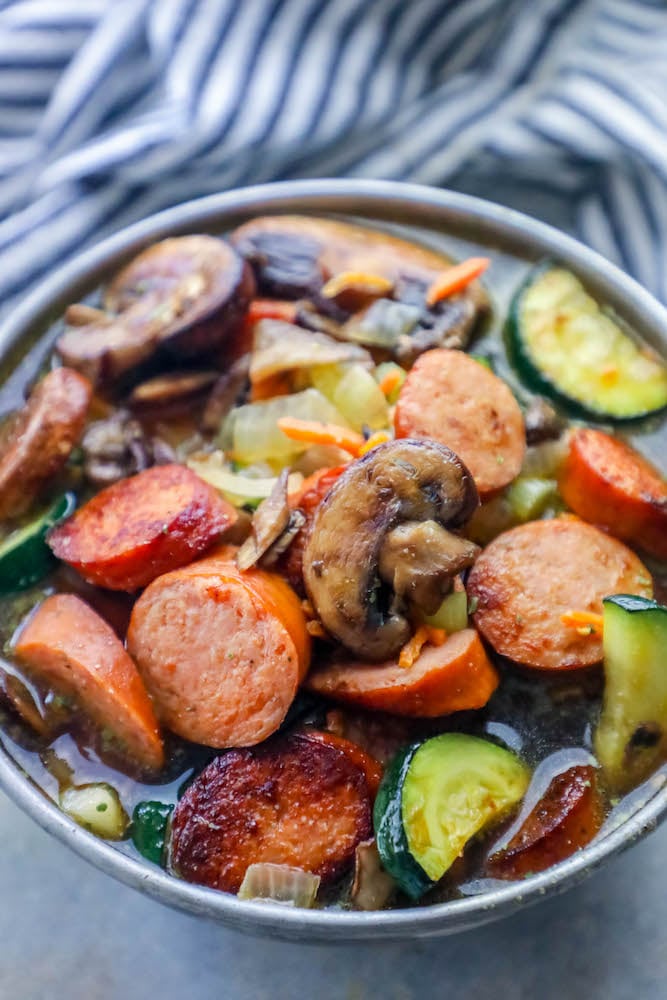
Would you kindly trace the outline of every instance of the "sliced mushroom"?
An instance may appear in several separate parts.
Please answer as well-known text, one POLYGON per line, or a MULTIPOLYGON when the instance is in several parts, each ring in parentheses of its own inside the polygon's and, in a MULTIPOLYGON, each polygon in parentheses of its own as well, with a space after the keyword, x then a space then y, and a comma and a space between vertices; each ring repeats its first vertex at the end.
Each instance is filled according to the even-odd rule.
POLYGON ((427 614, 433 614, 450 588, 456 573, 472 565, 479 551, 478 545, 448 531, 434 520, 402 523, 387 534, 380 552, 378 568, 380 579, 391 587, 401 601, 414 604, 427 614))
MULTIPOLYGON (((231 241, 253 266, 261 292, 266 294, 309 299, 319 312, 343 321, 349 313, 340 307, 351 304, 339 298, 334 301, 321 293, 327 283, 345 273, 360 272, 386 282, 396 303, 412 307, 408 322, 401 316, 399 325, 407 323, 399 342, 389 345, 395 358, 409 364, 422 352, 434 347, 465 347, 478 320, 489 308, 488 296, 478 281, 470 282, 463 292, 443 300, 431 309, 426 304, 426 291, 439 274, 453 263, 448 257, 433 250, 380 231, 331 220, 297 216, 258 217, 232 232, 231 241)), ((359 331, 359 321, 343 326, 335 322, 326 332, 338 338, 385 347, 385 341, 397 331, 397 319, 391 314, 391 329, 384 323, 376 330, 380 317, 380 308, 373 314, 378 322, 365 324, 368 329, 359 331)), ((389 299, 379 298, 374 305, 389 304, 389 299)), ((308 326, 316 325, 311 316, 308 326)))
POLYGON ((254 332, 253 352, 250 364, 250 376, 253 384, 285 372, 301 369, 310 370, 313 366, 340 363, 360 363, 371 368, 373 364, 371 356, 361 347, 352 343, 342 343, 323 333, 303 329, 298 326, 278 320, 266 319, 257 323, 254 332))
POLYGON ((434 595, 443 593, 452 578, 474 558, 473 547, 453 540, 448 529, 460 527, 471 515, 479 502, 473 479, 462 461, 449 449, 433 441, 404 439, 378 446, 346 469, 316 511, 304 552, 304 580, 308 596, 320 621, 329 633, 358 656, 369 661, 381 661, 395 655, 410 636, 411 628, 406 612, 409 598, 414 594, 426 599, 431 606, 434 595), (423 550, 428 535, 434 548, 427 560, 423 550), (400 565, 401 540, 406 549, 405 570, 400 565), (434 522, 419 533, 419 522, 434 522), (405 534, 395 533, 401 526, 406 526, 405 534), (395 580, 400 589, 393 590, 395 580))
POLYGON ((537 396, 530 401, 524 413, 524 420, 527 445, 539 444, 546 441, 558 439, 566 428, 567 424, 548 400, 543 397, 537 396))
POLYGON ((164 240, 145 250, 121 271, 108 287, 104 299, 105 312, 84 325, 70 326, 58 340, 57 349, 66 363, 86 374, 93 382, 110 381, 163 352, 181 357, 195 357, 214 350, 237 328, 254 293, 254 280, 248 264, 226 243, 205 234, 164 240))
POLYGON ((383 869, 375 840, 371 839, 358 844, 355 854, 354 879, 349 900, 356 909, 377 911, 384 908, 389 902, 397 887, 393 878, 383 869))
POLYGON ((246 354, 234 361, 227 371, 219 377, 213 386, 205 407, 200 424, 201 430, 206 433, 217 433, 220 429, 224 419, 235 405, 239 403, 246 392, 249 384, 249 375, 250 355, 246 354))
POLYGON ((169 407, 190 401, 200 395, 217 381, 219 373, 215 371, 188 371, 182 372, 167 373, 153 377, 135 387, 128 397, 128 404, 136 409, 147 409, 169 407))
POLYGON ((279 538, 288 526, 290 519, 290 509, 288 499, 288 470, 284 469, 277 478, 270 495, 260 503, 252 519, 251 534, 237 553, 237 564, 241 570, 246 570, 256 563, 279 538))
POLYGON ((168 444, 160 439, 147 436, 139 423, 127 410, 118 409, 109 418, 91 423, 87 429, 81 442, 84 458, 84 475, 94 486, 105 486, 157 464, 167 464, 176 460, 175 454, 168 444))
POLYGON ((82 434, 91 397, 91 386, 87 379, 68 368, 58 368, 46 375, 32 390, 24 407, 7 419, 0 435, 0 518, 11 518, 19 515, 29 508, 47 482, 61 470, 82 434))

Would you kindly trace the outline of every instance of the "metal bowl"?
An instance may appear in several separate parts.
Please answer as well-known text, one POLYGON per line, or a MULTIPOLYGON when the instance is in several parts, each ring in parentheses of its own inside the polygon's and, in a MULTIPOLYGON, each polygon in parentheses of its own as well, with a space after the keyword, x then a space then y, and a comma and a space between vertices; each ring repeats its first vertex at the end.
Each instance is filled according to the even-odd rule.
MULTIPOLYGON (((659 351, 667 354, 667 312, 649 293, 603 258, 557 230, 517 212, 468 196, 414 185, 356 180, 319 180, 272 184, 211 196, 166 210, 104 241, 52 275, 24 300, 0 328, 0 359, 13 361, 60 316, 66 304, 80 299, 143 247, 166 236, 202 231, 221 232, 256 214, 277 212, 323 213, 374 220, 381 226, 408 227, 416 237, 460 255, 476 244, 494 249, 502 264, 503 254, 529 262, 549 254, 570 266, 598 298, 610 305, 659 351)), ((0 753, 0 785, 15 802, 45 829, 104 872, 166 904, 250 932, 288 939, 321 941, 396 940, 449 934, 491 921, 579 883, 602 864, 652 831, 667 813, 666 776, 659 774, 638 799, 627 803, 627 814, 614 829, 554 868, 542 874, 477 895, 426 907, 374 912, 292 909, 278 904, 241 902, 232 896, 183 882, 140 860, 136 860, 78 827, 28 779, 5 750, 0 753)))

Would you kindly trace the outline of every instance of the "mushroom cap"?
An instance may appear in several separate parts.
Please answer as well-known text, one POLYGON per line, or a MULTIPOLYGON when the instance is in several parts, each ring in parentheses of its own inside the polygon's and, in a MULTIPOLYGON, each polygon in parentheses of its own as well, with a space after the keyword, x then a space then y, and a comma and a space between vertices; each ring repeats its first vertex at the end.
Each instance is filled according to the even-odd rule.
POLYGON ((411 625, 405 613, 410 597, 433 604, 431 590, 442 598, 455 575, 474 560, 477 547, 451 535, 449 530, 465 524, 480 501, 471 475, 461 459, 447 447, 431 440, 401 439, 380 445, 350 464, 321 503, 314 518, 304 552, 304 580, 308 596, 322 624, 330 634, 360 658, 379 662, 393 656, 411 635, 411 625))

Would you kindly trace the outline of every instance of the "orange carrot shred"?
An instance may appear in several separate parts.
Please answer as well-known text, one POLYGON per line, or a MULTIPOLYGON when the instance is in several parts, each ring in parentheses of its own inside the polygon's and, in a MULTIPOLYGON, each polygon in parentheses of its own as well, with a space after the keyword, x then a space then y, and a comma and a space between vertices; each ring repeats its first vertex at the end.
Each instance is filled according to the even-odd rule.
POLYGON ((335 298, 343 292, 351 291, 366 295, 380 297, 388 294, 393 290, 394 282, 384 276, 370 273, 354 271, 344 271, 330 278, 321 289, 321 294, 328 298, 335 298))
POLYGON ((560 619, 565 626, 575 628, 581 635, 589 635, 593 634, 602 635, 603 629, 603 615, 591 612, 571 610, 561 614, 560 619))
POLYGON ((254 323, 264 319, 275 319, 282 320, 286 322, 294 322, 297 312, 297 308, 294 302, 279 300, 257 298, 250 303, 246 316, 247 322, 254 323))
POLYGON ((278 418, 277 427, 289 438, 296 441, 312 444, 334 445, 356 456, 365 443, 364 437, 353 430, 334 424, 328 424, 289 417, 278 418))
POLYGON ((318 620, 311 620, 306 623, 306 629, 309 635, 314 638, 325 639, 329 639, 329 636, 322 625, 318 620))
POLYGON ((394 369, 388 371, 378 384, 384 395, 388 397, 397 387, 401 382, 403 377, 401 371, 394 369))
POLYGON ((377 431, 371 435, 360 448, 358 454, 360 457, 379 445, 386 442, 392 438, 388 431, 377 431))
POLYGON ((460 291, 476 278, 486 271, 490 263, 489 258, 474 257, 466 260, 445 270, 429 287, 426 294, 426 302, 429 307, 435 305, 443 299, 460 291))
POLYGON ((406 669, 412 667, 419 657, 421 653, 423 646, 429 643, 436 646, 442 646, 446 640, 447 636, 445 630, 426 625, 420 625, 416 630, 414 634, 403 647, 400 652, 398 662, 399 667, 406 669))

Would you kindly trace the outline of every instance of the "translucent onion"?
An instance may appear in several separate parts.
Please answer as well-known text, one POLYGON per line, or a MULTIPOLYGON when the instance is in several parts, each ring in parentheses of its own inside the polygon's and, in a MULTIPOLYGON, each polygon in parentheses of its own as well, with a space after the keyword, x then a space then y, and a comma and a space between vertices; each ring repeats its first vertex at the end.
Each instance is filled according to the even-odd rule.
POLYGON ((539 518, 547 508, 559 502, 557 483, 554 479, 521 476, 514 481, 509 488, 507 494, 510 506, 515 517, 521 524, 539 518))
POLYGON ((281 373, 340 362, 360 362, 370 366, 371 358, 363 348, 355 344, 337 341, 325 334, 303 329, 292 324, 266 318, 255 325, 253 351, 250 364, 250 378, 254 384, 281 373))
POLYGON ((315 389, 310 388, 298 393, 278 397, 265 401, 244 405, 233 410, 225 424, 223 435, 229 446, 231 458, 244 465, 268 460, 275 461, 290 460, 309 448, 309 444, 292 440, 279 430, 276 422, 282 417, 291 417, 304 420, 348 426, 346 419, 334 405, 315 389))
MULTIPOLYGON (((228 501, 236 506, 241 506, 258 502, 270 496, 278 481, 278 477, 256 477, 243 473, 234 472, 226 463, 222 452, 217 451, 209 454, 203 454, 189 458, 187 464, 199 476, 223 494, 228 501)), ((303 481, 303 474, 296 472, 289 476, 287 487, 288 494, 297 492, 303 481)))
POLYGON ((130 820, 121 803, 118 793, 111 785, 102 782, 89 784, 76 787, 72 786, 63 791, 60 796, 60 808, 81 826, 103 839, 114 840, 123 839, 127 832, 130 820))
POLYGON ((367 369, 358 364, 325 366, 312 370, 311 377, 314 386, 335 405, 353 429, 360 431, 365 427, 375 430, 387 427, 389 422, 389 410, 387 401, 375 378, 367 369))
POLYGON ((311 908, 315 901, 320 882, 320 877, 299 869, 284 865, 268 863, 257 863, 249 865, 237 895, 239 899, 257 901, 266 900, 304 908, 311 908))

